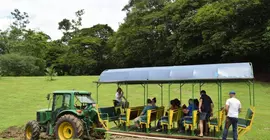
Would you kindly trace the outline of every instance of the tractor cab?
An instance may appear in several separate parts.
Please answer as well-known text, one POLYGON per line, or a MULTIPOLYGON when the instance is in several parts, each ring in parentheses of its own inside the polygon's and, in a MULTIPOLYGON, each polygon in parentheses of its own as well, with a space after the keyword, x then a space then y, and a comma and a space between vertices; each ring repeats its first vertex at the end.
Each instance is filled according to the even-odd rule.
POLYGON ((94 106, 92 105, 96 103, 94 101, 91 97, 91 93, 86 91, 76 91, 72 90, 70 91, 55 91, 53 92, 52 111, 52 119, 54 120, 58 118, 63 114, 67 113, 68 112, 73 113, 78 116, 82 116, 82 110, 89 106, 94 106))

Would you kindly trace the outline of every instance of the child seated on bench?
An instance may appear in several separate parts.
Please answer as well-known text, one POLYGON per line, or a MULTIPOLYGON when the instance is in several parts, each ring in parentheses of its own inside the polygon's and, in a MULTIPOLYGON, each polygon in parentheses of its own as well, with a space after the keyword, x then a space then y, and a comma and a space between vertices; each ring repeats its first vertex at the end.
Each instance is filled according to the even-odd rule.
POLYGON ((182 110, 184 114, 184 117, 179 120, 178 124, 179 122, 180 132, 180 133, 184 131, 184 124, 183 126, 184 120, 192 120, 192 113, 194 110, 198 110, 198 106, 196 104, 198 103, 195 103, 196 101, 192 99, 189 99, 189 107, 188 105, 187 109, 185 105, 183 105, 183 109, 182 110))
POLYGON ((156 106, 153 106, 152 101, 151 99, 147 99, 147 106, 145 106, 143 110, 140 115, 141 116, 139 116, 134 119, 134 123, 137 128, 140 129, 140 125, 138 124, 142 121, 141 120, 146 118, 147 116, 146 117, 147 113, 148 110, 156 109, 156 106))

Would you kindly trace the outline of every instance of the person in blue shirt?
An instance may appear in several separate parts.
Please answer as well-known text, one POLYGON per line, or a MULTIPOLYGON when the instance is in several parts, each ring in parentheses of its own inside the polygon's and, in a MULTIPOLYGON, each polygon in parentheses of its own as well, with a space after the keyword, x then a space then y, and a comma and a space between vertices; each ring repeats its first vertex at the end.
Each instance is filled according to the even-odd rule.
POLYGON ((183 122, 185 121, 183 120, 192 120, 192 113, 194 110, 198 110, 198 106, 195 100, 193 99, 189 99, 189 106, 187 108, 183 108, 183 113, 186 114, 183 118, 182 117, 179 123, 180 131, 181 132, 183 132, 184 128, 183 122))
POLYGON ((134 123, 137 128, 140 129, 140 125, 138 124, 142 121, 141 120, 146 118, 147 116, 147 111, 149 110, 156 109, 156 106, 153 106, 152 101, 151 99, 147 99, 147 106, 145 106, 140 115, 141 116, 139 116, 134 119, 134 123))

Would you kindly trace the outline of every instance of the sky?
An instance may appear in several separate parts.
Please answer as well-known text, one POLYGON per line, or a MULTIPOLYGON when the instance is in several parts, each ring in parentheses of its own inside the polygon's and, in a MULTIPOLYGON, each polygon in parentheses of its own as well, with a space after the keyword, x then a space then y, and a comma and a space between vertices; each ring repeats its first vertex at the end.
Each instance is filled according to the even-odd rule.
POLYGON ((6 30, 12 22, 12 18, 10 13, 16 8, 23 12, 27 12, 29 16, 30 23, 28 26, 29 28, 44 32, 49 35, 53 39, 58 39, 62 37, 62 32, 58 30, 58 22, 65 18, 70 19, 75 19, 75 12, 81 9, 85 9, 85 13, 82 17, 82 27, 90 27, 96 24, 107 24, 111 27, 116 31, 118 28, 120 23, 124 23, 123 22, 124 17, 125 19, 126 13, 120 10, 127 4, 129 0, 1 0, 0 9, 0 30, 6 30))

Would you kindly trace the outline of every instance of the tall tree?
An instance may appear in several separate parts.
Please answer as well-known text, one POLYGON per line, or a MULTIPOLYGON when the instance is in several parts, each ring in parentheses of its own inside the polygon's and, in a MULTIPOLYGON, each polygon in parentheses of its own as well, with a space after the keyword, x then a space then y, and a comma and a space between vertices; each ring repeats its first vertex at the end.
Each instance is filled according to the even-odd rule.
POLYGON ((75 75, 98 74, 106 68, 109 66, 108 57, 110 51, 109 47, 108 49, 107 41, 113 33, 113 30, 107 25, 102 25, 98 24, 90 28, 86 28, 79 30, 69 42, 69 44, 71 47, 68 52, 65 61, 66 59, 66 64, 68 64, 70 68, 70 69, 69 73, 75 75))
POLYGON ((29 17, 28 13, 24 12, 21 12, 17 9, 16 9, 12 12, 11 13, 11 14, 13 18, 14 19, 16 20, 12 23, 12 27, 19 28, 17 29, 22 29, 26 28, 27 24, 31 23, 30 22, 28 18, 29 18, 29 17))
POLYGON ((85 12, 84 13, 84 9, 82 9, 75 12, 75 14, 77 19, 73 19, 70 21, 71 20, 64 18, 66 19, 64 19, 58 23, 58 29, 63 31, 63 34, 62 41, 67 43, 78 31, 82 25, 82 16, 83 16, 85 12))

